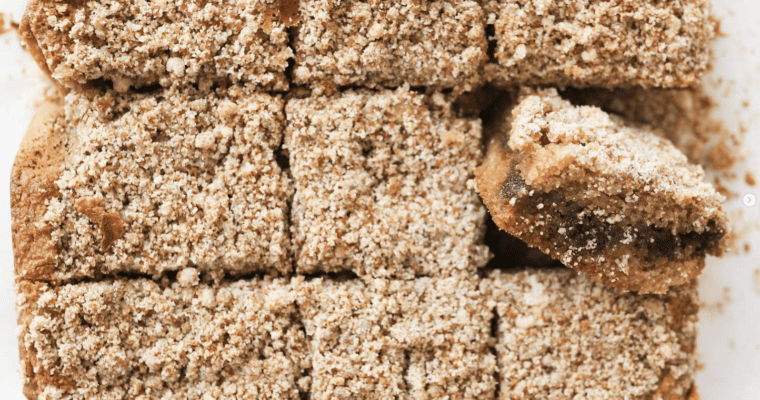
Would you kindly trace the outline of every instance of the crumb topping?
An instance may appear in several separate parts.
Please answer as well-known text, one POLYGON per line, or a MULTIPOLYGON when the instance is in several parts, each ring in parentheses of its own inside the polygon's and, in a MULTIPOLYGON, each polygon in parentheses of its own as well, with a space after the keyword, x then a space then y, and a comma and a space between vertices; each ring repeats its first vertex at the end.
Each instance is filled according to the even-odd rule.
POLYGON ((490 0, 487 5, 495 30, 496 49, 494 55, 497 63, 489 65, 486 70, 489 79, 500 85, 528 85, 595 86, 692 87, 697 84, 709 61, 709 43, 715 35, 715 24, 710 14, 709 0, 664 1, 652 0, 554 1, 540 0, 490 0))
POLYGON ((313 365, 310 399, 339 399, 487 399, 493 397, 496 383, 494 377, 496 361, 488 346, 492 314, 473 281, 456 278, 438 279, 420 278, 413 281, 392 281, 377 279, 340 282, 319 279, 299 284, 298 300, 310 346, 313 365))
POLYGON ((289 87, 284 73, 294 53, 288 45, 289 37, 276 0, 190 0, 177 3, 164 0, 65 1, 59 0, 35 0, 29 6, 27 14, 34 37, 54 78, 70 87, 100 78, 112 81, 116 90, 125 91, 130 88, 157 83, 166 86, 176 83, 183 84, 225 80, 253 84, 266 89, 285 90, 289 87))
POLYGON ((696 368, 695 345, 698 303, 695 284, 674 288, 666 295, 637 295, 606 287, 585 275, 564 269, 529 269, 515 273, 495 271, 481 285, 481 290, 490 298, 489 307, 495 307, 498 316, 496 349, 499 367, 500 399, 537 398, 553 399, 582 397, 586 398, 685 399, 690 393, 696 368))
POLYGON ((358 274, 379 277, 447 276, 459 270, 470 274, 489 260, 488 248, 483 244, 485 211, 472 187, 471 179, 481 158, 481 125, 479 120, 450 117, 450 104, 439 94, 428 97, 401 88, 395 91, 348 91, 332 96, 290 100, 285 107, 288 120, 285 141, 296 191, 292 208, 292 234, 298 272, 307 273, 352 270, 358 274))
POLYGON ((290 272, 287 200, 290 195, 290 180, 276 163, 274 151, 280 144, 284 126, 283 101, 277 97, 234 88, 200 93, 194 89, 165 89, 151 94, 75 91, 66 97, 66 123, 74 143, 66 157, 62 173, 56 183, 61 195, 49 200, 43 221, 51 227, 53 239, 59 243, 58 268, 48 279, 68 279, 94 276, 101 273, 136 272, 154 275, 188 266, 226 271, 236 274, 258 271, 290 272))
POLYGON ((358 85, 370 87, 397 87, 405 84, 438 88, 464 87, 468 90, 480 82, 480 69, 487 60, 485 30, 486 17, 477 1, 453 0, 413 2, 300 0, 301 22, 297 28, 293 43, 295 52, 294 83, 311 85, 318 93, 326 90, 329 95, 337 86, 358 85))

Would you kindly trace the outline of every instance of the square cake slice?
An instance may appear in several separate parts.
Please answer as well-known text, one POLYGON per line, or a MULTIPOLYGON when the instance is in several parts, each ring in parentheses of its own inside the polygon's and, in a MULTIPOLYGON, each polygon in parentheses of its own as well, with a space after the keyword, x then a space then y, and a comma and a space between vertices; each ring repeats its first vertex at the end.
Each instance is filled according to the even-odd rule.
POLYGON ((38 282, 23 282, 18 285, 19 340, 26 395, 29 399, 203 399, 242 398, 299 400, 309 389, 304 373, 311 366, 303 329, 299 321, 293 293, 287 281, 266 279, 209 285, 199 283, 197 271, 188 269, 181 272, 179 281, 165 287, 146 279, 119 279, 59 286, 38 282))
POLYGON ((695 282, 673 288, 665 295, 637 295, 606 287, 587 276, 565 268, 545 268, 508 272, 495 271, 481 285, 497 315, 497 354, 499 373, 500 399, 562 399, 579 398, 598 400, 614 398, 627 399, 648 399, 695 400, 699 398, 693 385, 696 368, 695 344, 698 305, 695 282))
POLYGON ((460 272, 471 274, 488 261, 489 253, 484 241, 486 211, 471 186, 475 169, 482 158, 481 123, 476 119, 455 118, 451 114, 451 105, 440 93, 429 97, 401 88, 395 91, 348 91, 330 96, 289 100, 285 108, 288 119, 285 141, 296 191, 292 208, 292 233, 298 273, 335 272, 349 270, 363 276, 409 278, 416 276, 446 276, 460 272))
POLYGON ((66 86, 71 87, 99 79, 111 80, 118 91, 125 91, 129 88, 158 83, 164 86, 225 80, 252 84, 263 89, 286 90, 289 86, 284 72, 293 53, 288 44, 287 24, 293 22, 293 17, 279 1, 245 0, 230 2, 219 0, 187 0, 180 3, 164 0, 94 0, 90 1, 30 0, 21 27, 22 36, 41 67, 66 86))
POLYGON ((722 204, 724 197, 705 181, 702 168, 688 163, 687 158, 669 142, 655 135, 647 127, 631 125, 594 107, 575 107, 559 97, 553 88, 536 92, 526 90, 506 123, 496 124, 504 130, 490 141, 486 159, 478 172, 477 187, 495 222, 500 228, 561 261, 567 266, 590 274, 599 280, 619 289, 661 293, 671 286, 685 284, 701 272, 706 254, 723 255, 729 225, 722 204))
POLYGON ((489 80, 500 86, 525 85, 593 86, 694 87, 707 68, 709 59, 708 46, 715 34, 716 24, 710 15, 710 0, 661 1, 657 0, 599 0, 595 1, 491 0, 486 3, 495 32, 495 62, 486 66, 486 74, 489 80))
POLYGON ((308 340, 313 364, 310 400, 338 399, 493 399, 496 384, 494 376, 496 360, 489 347, 492 314, 473 280, 454 278, 419 278, 408 281, 374 279, 341 281, 316 279, 297 283, 297 298, 308 340))
POLYGON ((58 281, 124 273, 139 273, 155 276, 189 266, 237 275, 253 272, 288 273, 291 269, 288 226, 288 201, 291 195, 290 180, 277 164, 274 152, 281 143, 284 124, 283 101, 276 96, 232 88, 204 92, 188 87, 184 89, 164 89, 148 93, 119 94, 113 91, 87 90, 72 91, 66 98, 64 107, 31 127, 17 155, 12 176, 12 206, 16 275, 22 279, 58 281))
POLYGON ((358 85, 372 87, 397 87, 406 84, 440 89, 453 87, 472 88, 481 81, 481 69, 487 60, 486 17, 478 1, 464 0, 415 1, 411 2, 362 1, 300 0, 299 5, 300 16, 293 43, 295 54, 294 83, 308 85, 319 92, 326 91, 329 95, 337 86, 358 85))

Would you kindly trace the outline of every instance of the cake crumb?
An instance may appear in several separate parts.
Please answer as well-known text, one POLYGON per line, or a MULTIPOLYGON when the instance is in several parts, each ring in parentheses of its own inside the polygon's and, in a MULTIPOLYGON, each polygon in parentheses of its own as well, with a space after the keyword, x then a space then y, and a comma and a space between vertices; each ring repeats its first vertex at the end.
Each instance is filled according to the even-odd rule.
POLYGON ((756 179, 753 173, 749 171, 748 170, 745 174, 745 181, 747 185, 752 186, 754 187, 756 184, 756 179))
POLYGON ((193 286, 197 286, 200 280, 199 277, 199 273, 197 269, 193 268, 186 268, 180 271, 179 271, 176 278, 180 285, 184 287, 193 286))
POLYGON ((10 14, 0 12, 0 35, 3 35, 14 30, 14 28, 12 24, 12 19, 10 14))

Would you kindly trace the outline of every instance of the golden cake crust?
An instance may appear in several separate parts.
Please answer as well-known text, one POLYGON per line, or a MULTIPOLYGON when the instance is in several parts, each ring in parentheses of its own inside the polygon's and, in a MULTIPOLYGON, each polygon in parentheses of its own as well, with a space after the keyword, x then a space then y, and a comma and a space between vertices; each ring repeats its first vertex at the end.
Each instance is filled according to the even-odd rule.
POLYGON ((47 208, 46 201, 58 195, 59 191, 55 183, 61 173, 67 147, 66 133, 58 128, 57 122, 63 118, 62 102, 45 102, 39 109, 31 123, 23 139, 13 164, 11 175, 11 205, 15 274, 18 279, 36 280, 51 274, 55 267, 55 259, 58 252, 56 242, 51 236, 53 228, 41 223, 47 208))

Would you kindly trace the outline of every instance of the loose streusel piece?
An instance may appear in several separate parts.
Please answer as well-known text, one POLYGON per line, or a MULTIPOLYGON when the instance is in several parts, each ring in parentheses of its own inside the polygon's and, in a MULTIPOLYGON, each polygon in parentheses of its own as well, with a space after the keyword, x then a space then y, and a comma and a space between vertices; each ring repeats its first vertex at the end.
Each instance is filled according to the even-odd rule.
POLYGON ((605 287, 587 276, 568 269, 542 268, 509 273, 496 270, 481 285, 481 290, 489 299, 489 307, 495 308, 497 315, 497 355, 499 374, 500 399, 559 399, 580 398, 598 400, 614 398, 627 399, 694 399, 697 395, 693 384, 696 367, 695 346, 698 304, 695 282, 673 288, 665 295, 637 295, 605 287))
POLYGON ((129 280, 121 279, 61 286, 24 282, 18 285, 19 341, 25 382, 24 393, 30 399, 86 399, 103 398, 160 399, 206 399, 245 398, 298 400, 309 388, 309 379, 303 375, 311 366, 303 328, 299 320, 293 292, 287 282, 268 279, 209 285, 199 284, 197 271, 190 269, 181 271, 179 282, 163 288, 153 281, 142 279, 129 280))
POLYGON ((489 253, 483 242, 485 209, 472 189, 474 171, 481 159, 481 125, 479 120, 451 117, 451 105, 439 94, 429 97, 401 88, 395 91, 348 91, 331 96, 289 100, 286 106, 288 120, 285 141, 296 191, 292 208, 292 232, 298 273, 353 271, 358 274, 379 277, 447 276, 459 271, 470 274, 488 261, 489 253))
POLYGON ((462 87, 467 90, 480 82, 481 68, 487 60, 487 43, 485 33, 486 17, 478 1, 461 0, 422 1, 418 2, 358 1, 302 0, 299 7, 300 17, 293 43, 295 54, 294 83, 309 85, 320 93, 325 90, 329 95, 337 86, 358 85, 373 87, 397 87, 406 84, 436 88, 462 87))
POLYGON ((36 137, 21 146, 14 168, 12 183, 13 226, 17 276, 22 279, 43 280, 64 280, 126 272, 156 275, 188 266, 237 274, 259 271, 288 273, 290 269, 287 201, 291 195, 290 180, 275 161, 274 150, 280 145, 285 121, 282 99, 233 87, 204 92, 188 87, 182 90, 165 89, 145 94, 134 93, 122 95, 111 91, 79 90, 67 95, 65 109, 43 127, 33 128, 28 135, 36 137), (49 152, 55 160, 46 164, 37 160, 49 152))
POLYGON ((112 81, 116 90, 125 91, 130 87, 159 83, 164 86, 221 80, 248 83, 267 89, 284 90, 288 88, 285 71, 292 56, 286 25, 295 22, 278 0, 237 0, 232 2, 217 0, 189 0, 177 4, 164 0, 121 0, 101 1, 31 0, 21 26, 22 35, 40 66, 65 86, 71 87, 101 78, 112 81))
POLYGON ((495 63, 486 66, 486 74, 489 80, 498 85, 554 85, 615 87, 620 86, 692 87, 697 84, 709 61, 708 46, 715 34, 715 21, 711 18, 709 0, 662 1, 656 0, 548 1, 544 0, 491 0, 486 4, 495 30, 495 63))
POLYGON ((508 122, 501 125, 509 130, 491 140, 485 162, 478 172, 477 187, 496 224, 501 228, 575 269, 588 273, 613 287, 645 293, 666 291, 668 287, 687 283, 701 272, 706 254, 721 255, 726 244, 727 218, 722 208, 723 197, 705 182, 702 168, 692 164, 669 142, 653 134, 647 128, 629 125, 595 107, 575 107, 559 97, 554 89, 535 92, 526 91, 508 122))
POLYGON ((494 376, 496 360, 489 348, 492 313, 472 280, 453 278, 440 279, 419 278, 409 281, 375 279, 343 281, 317 280, 297 282, 297 298, 310 348, 313 363, 311 393, 311 400, 336 399, 493 399, 496 384, 494 376))

